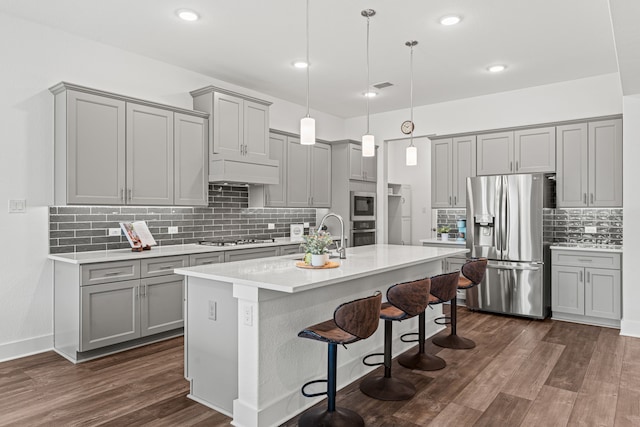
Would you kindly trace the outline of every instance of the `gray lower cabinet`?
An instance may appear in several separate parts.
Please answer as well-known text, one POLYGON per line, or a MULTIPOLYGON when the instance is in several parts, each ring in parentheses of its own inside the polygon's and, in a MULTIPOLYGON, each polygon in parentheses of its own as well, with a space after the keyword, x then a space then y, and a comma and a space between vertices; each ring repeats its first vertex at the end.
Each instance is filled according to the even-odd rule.
POLYGON ((189 265, 191 266, 204 265, 215 264, 224 262, 224 252, 216 252, 212 253, 193 254, 189 256, 189 265))
POLYGON ((247 260, 261 258, 265 257, 280 256, 280 248, 276 246, 266 247, 245 249, 226 251, 225 254, 225 262, 229 262, 247 260))
POLYGON ((599 325, 619 327, 621 316, 621 265, 620 254, 616 253, 575 251, 565 250, 552 250, 552 314, 554 319, 566 320, 599 325))
POLYGON ((282 246, 280 248, 280 255, 286 255, 302 253, 302 250, 300 244, 294 244, 296 245, 292 245, 282 246))
POLYGON ((145 336, 167 331, 183 327, 184 323, 183 309, 184 293, 184 276, 171 274, 166 276, 156 277, 141 280, 140 285, 140 324, 141 336, 145 336))
POLYGON ((571 124, 557 127, 557 207, 617 207, 622 206, 622 119, 614 119, 584 123, 571 124))

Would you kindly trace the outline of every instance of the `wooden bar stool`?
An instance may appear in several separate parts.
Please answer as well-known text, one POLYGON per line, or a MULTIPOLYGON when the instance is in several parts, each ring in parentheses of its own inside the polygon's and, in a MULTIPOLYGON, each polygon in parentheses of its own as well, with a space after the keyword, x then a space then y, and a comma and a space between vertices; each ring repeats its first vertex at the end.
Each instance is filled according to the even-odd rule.
POLYGON ((310 381, 303 385, 301 391, 305 397, 314 397, 327 394, 328 405, 326 409, 321 407, 305 411, 298 421, 299 427, 316 426, 364 426, 364 421, 361 416, 352 410, 335 407, 336 390, 337 356, 337 345, 352 343, 369 337, 377 330, 382 297, 379 291, 372 296, 356 300, 342 304, 335 309, 333 319, 305 328, 297 336, 328 343, 328 358, 327 379, 310 381), (327 383, 327 392, 313 393, 306 393, 305 388, 314 383, 327 383))
MULTIPOLYGON (((426 353, 425 349, 426 319, 425 311, 419 314, 418 348, 417 353, 404 353, 398 357, 399 364, 407 368, 416 370, 431 371, 442 369, 447 366, 445 360, 437 356, 426 353)), ((428 305, 438 304, 455 297, 459 273, 457 270, 456 272, 438 275, 431 278, 431 286, 428 305)), ((417 333, 408 333, 401 336, 402 342, 414 342, 416 341, 407 339, 408 336, 415 336, 417 333)))
MULTIPOLYGON (((451 301, 450 308, 450 316, 444 318, 446 323, 451 323, 450 334, 445 336, 438 336, 433 338, 432 342, 437 345, 442 347, 454 349, 469 349, 474 348, 476 344, 470 339, 461 337, 457 335, 457 300, 455 296, 451 301)), ((479 258, 477 259, 472 259, 462 266, 458 280, 457 289, 468 289, 478 285, 482 282, 486 271, 487 263, 487 258, 479 258)))
POLYGON ((360 390, 365 394, 376 399, 388 401, 408 400, 416 393, 415 386, 408 381, 391 377, 392 351, 392 325, 394 321, 400 321, 414 317, 425 311, 429 300, 430 278, 392 285, 387 291, 387 302, 382 304, 379 316, 385 321, 384 353, 374 353, 363 357, 363 363, 368 366, 384 365, 384 377, 369 377, 360 382, 360 390), (367 359, 374 356, 384 356, 384 361, 380 363, 368 363, 367 359))

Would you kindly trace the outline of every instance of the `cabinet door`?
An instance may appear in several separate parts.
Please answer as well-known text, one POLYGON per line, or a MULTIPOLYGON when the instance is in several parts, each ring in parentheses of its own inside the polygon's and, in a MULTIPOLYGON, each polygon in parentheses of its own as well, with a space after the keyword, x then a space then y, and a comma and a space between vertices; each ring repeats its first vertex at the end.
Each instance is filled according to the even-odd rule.
POLYGON ((586 278, 585 291, 585 315, 610 319, 620 320, 621 316, 621 283, 619 270, 614 270, 587 268, 585 271, 586 278))
POLYGON ((466 208, 466 181, 467 177, 476 177, 476 136, 467 136, 463 137, 453 138, 452 143, 452 158, 453 160, 452 179, 451 183, 453 200, 452 201, 452 206, 458 208, 466 208))
POLYGON ((317 208, 331 206, 331 146, 324 144, 316 144, 311 147, 311 191, 310 195, 311 199, 311 206, 317 208))
POLYGON ((140 327, 138 307, 138 289, 139 280, 131 280, 112 283, 108 283, 81 287, 81 311, 80 316, 81 320, 80 331, 81 338, 80 351, 85 351, 122 342, 140 337, 140 327))
POLYGON ((175 179, 174 188, 174 204, 188 206, 208 206, 208 145, 207 141, 208 135, 208 121, 203 118, 175 112, 174 117, 175 143, 174 148, 174 175, 175 179))
POLYGON ((552 266, 552 312, 560 312, 581 315, 585 314, 584 298, 585 294, 584 272, 584 268, 580 267, 560 266, 552 266))
POLYGON ((489 175, 514 173, 513 154, 513 145, 514 132, 501 132, 491 134, 479 135, 477 138, 477 175, 489 175))
POLYGON ((268 158, 269 154, 269 107, 265 105, 250 101, 244 100, 244 130, 243 132, 246 155, 256 156, 264 158, 268 158))
POLYGON ((622 207, 622 119, 605 121, 594 122, 588 123, 589 135, 589 205, 596 207, 622 207))
POLYGON ((183 309, 184 293, 184 276, 176 275, 172 274, 153 278, 142 279, 140 286, 140 314, 141 336, 145 336, 178 328, 183 327, 184 323, 183 309))
POLYGON ((411 202, 412 202, 411 187, 410 185, 401 185, 401 200, 400 198, 401 205, 401 217, 410 217, 412 214, 411 209, 412 211, 411 202))
POLYGON ((141 205, 174 205, 174 112, 166 110, 127 102, 127 139, 126 150, 127 174, 126 178, 127 186, 127 203, 141 205))
POLYGON ((280 255, 298 254, 303 252, 301 246, 298 244, 294 245, 280 246, 280 255))
POLYGON ((287 145, 287 204, 291 207, 308 207, 310 202, 310 167, 309 162, 310 152, 309 146, 304 146, 298 143, 297 140, 290 140, 287 145))
POLYGON ((286 206, 286 201, 287 179, 286 173, 287 167, 287 141, 289 139, 293 143, 299 144, 299 139, 285 136, 284 135, 272 133, 270 136, 269 147, 269 158, 273 160, 278 160, 280 165, 279 170, 279 184, 265 185, 265 196, 264 205, 270 207, 282 207, 286 206))
POLYGON ((431 163, 432 167, 431 180, 431 190, 432 208, 439 208, 450 207, 453 201, 452 197, 452 138, 437 140, 431 141, 431 163))
POLYGON ((555 127, 545 127, 547 128, 529 129, 514 132, 515 173, 556 172, 556 134, 555 127))
POLYGON ((240 155, 243 142, 243 115, 244 101, 240 98, 220 93, 214 93, 213 106, 213 144, 213 152, 221 154, 229 153, 233 154, 240 155))
POLYGON ((402 229, 401 234, 401 243, 404 245, 412 245, 412 226, 411 217, 402 217, 401 222, 402 229))
POLYGON ((204 265, 215 264, 224 262, 224 252, 220 251, 219 252, 207 253, 195 254, 189 256, 189 265, 191 266, 204 265))
POLYGON ((557 162, 556 185, 557 207, 561 208, 566 207, 586 207, 588 196, 588 143, 587 124, 583 123, 561 126, 556 127, 557 139, 557 162))
POLYGON ((363 180, 371 182, 377 182, 377 156, 372 157, 362 157, 362 168, 363 180))
POLYGON ((358 180, 363 180, 364 175, 363 174, 362 155, 362 151, 360 146, 353 144, 349 144, 349 152, 348 156, 349 160, 349 179, 358 180))
POLYGON ((74 204, 94 204, 117 205, 124 204, 126 166, 125 129, 126 109, 124 101, 72 91, 67 92, 67 145, 66 149, 67 203, 74 204))

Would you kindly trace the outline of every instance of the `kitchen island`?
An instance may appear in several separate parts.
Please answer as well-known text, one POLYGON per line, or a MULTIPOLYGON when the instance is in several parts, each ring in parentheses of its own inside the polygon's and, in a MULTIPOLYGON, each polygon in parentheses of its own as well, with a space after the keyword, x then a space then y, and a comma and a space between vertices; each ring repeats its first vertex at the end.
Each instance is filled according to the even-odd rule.
MULTIPOLYGON (((304 398, 299 389, 307 380, 326 378, 326 345, 298 338, 297 333, 307 326, 329 319, 339 304, 370 295, 377 290, 384 292, 392 284, 440 274, 442 259, 467 252, 465 248, 432 248, 415 246, 373 245, 348 248, 346 260, 332 259, 342 264, 336 269, 303 269, 294 265, 301 256, 295 255, 177 269, 175 273, 187 276, 185 299, 185 376, 191 383, 191 398, 232 417, 234 426, 251 427, 278 425, 320 400, 304 398)), ((361 363, 362 356, 372 352, 382 352, 383 332, 381 327, 372 337, 340 349, 338 357, 338 388, 346 385, 372 370, 361 363)), ((394 328, 394 356, 410 348, 411 344, 400 343, 399 336, 405 332, 417 329, 417 319, 410 319, 394 328)), ((427 311, 427 335, 431 336, 443 328, 428 320, 441 315, 441 308, 427 311)))

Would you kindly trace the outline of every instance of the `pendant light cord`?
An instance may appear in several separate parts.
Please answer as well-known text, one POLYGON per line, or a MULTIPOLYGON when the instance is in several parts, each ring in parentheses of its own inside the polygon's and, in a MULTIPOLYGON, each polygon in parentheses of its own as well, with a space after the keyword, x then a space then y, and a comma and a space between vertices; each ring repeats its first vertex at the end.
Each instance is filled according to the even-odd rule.
POLYGON ((310 85, 309 81, 310 79, 310 72, 309 67, 310 69, 309 56, 309 0, 307 0, 306 3, 306 55, 307 69, 306 67, 307 81, 306 93, 307 97, 307 113, 306 117, 310 117, 309 97, 310 89, 309 91, 310 85))
POLYGON ((367 76, 367 85, 365 94, 366 96, 367 118, 367 125, 366 132, 368 136, 369 132, 369 121, 370 112, 369 108, 370 88, 370 76, 369 53, 369 34, 370 18, 367 14, 367 25, 366 48, 366 54, 367 76))
POLYGON ((412 124, 410 138, 410 146, 413 146, 413 132, 415 127, 413 119, 413 48, 417 43, 416 41, 407 42, 410 48, 410 119, 412 124))

